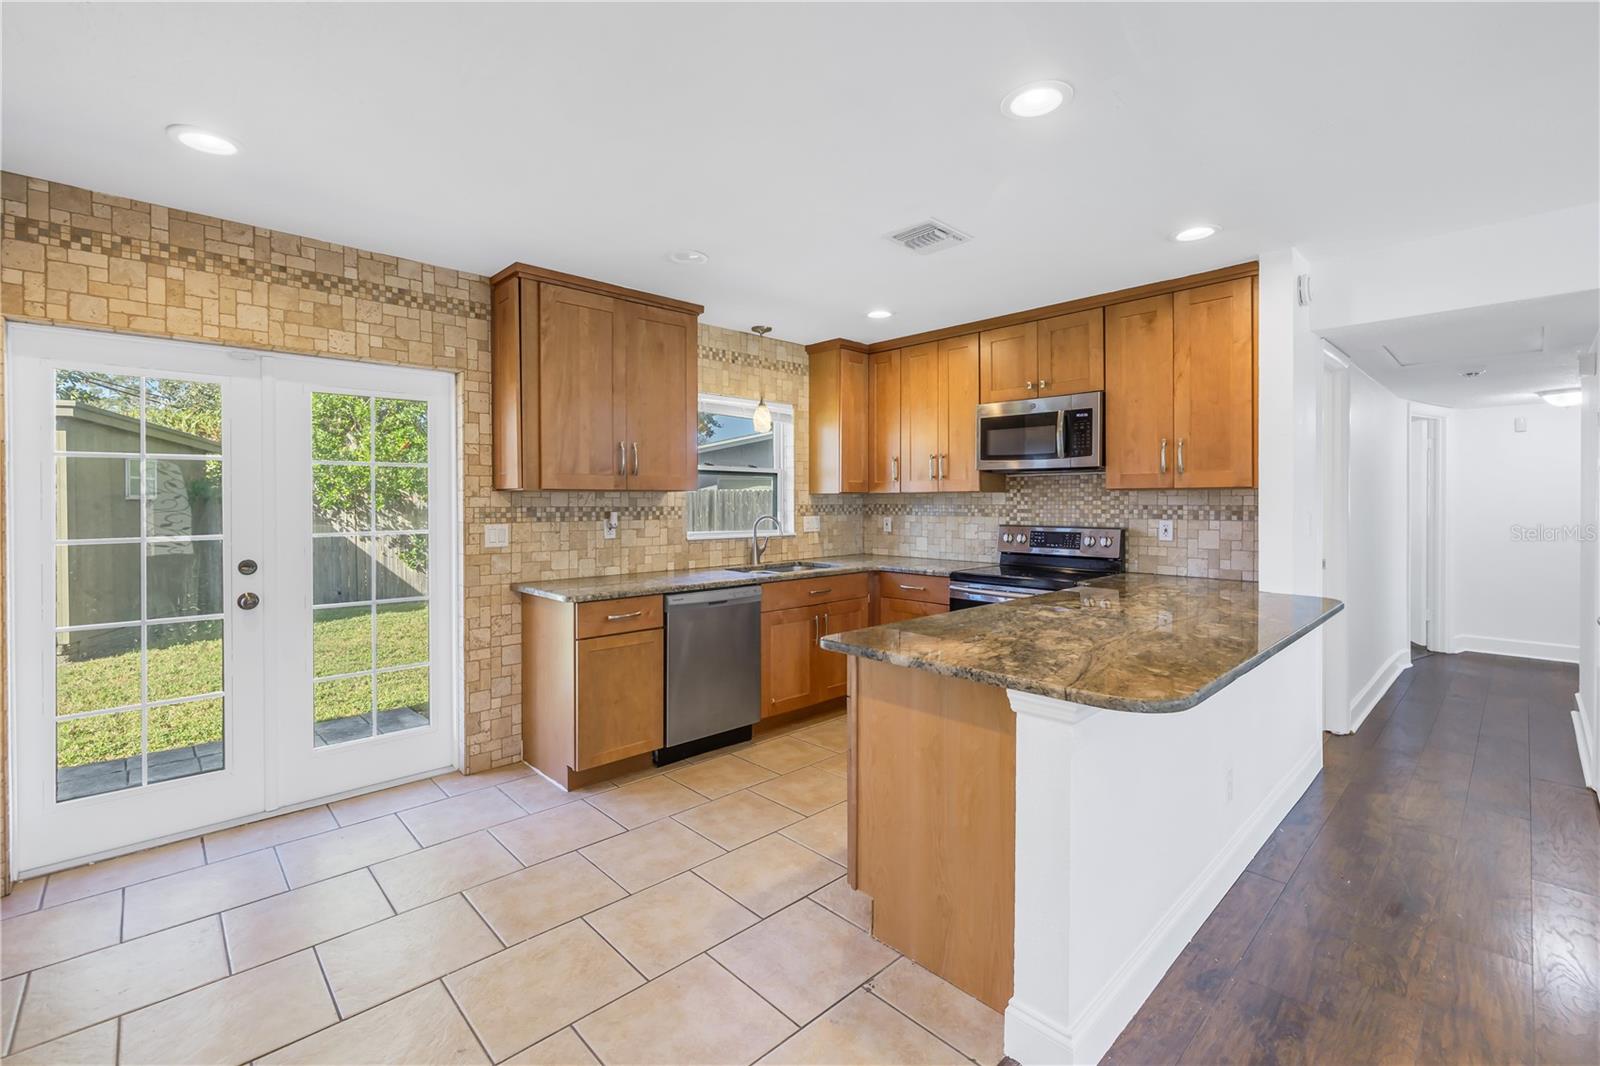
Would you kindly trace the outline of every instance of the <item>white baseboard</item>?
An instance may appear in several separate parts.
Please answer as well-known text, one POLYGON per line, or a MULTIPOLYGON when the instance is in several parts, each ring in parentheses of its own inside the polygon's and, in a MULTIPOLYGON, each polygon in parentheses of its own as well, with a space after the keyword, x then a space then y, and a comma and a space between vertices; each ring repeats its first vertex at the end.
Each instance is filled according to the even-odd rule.
POLYGON ((1349 713, 1350 733, 1356 732, 1375 706, 1403 672, 1411 667, 1410 650, 1409 646, 1395 653, 1388 661, 1383 664, 1352 699, 1349 713))
POLYGON ((1062 1028, 1035 1009, 1013 997, 1005 1013, 1005 1047, 1008 1055, 1027 1066, 1054 1066, 1058 1064, 1097 1063, 1140 1008, 1177 957, 1321 770, 1321 740, 1276 784, 1202 872, 1194 880, 1085 1009, 1071 1029, 1062 1028))
POLYGON ((1578 663, 1578 646, 1572 645, 1465 634, 1458 634, 1451 640, 1451 650, 1456 653, 1471 652, 1570 663, 1578 663))
POLYGON ((1571 712, 1573 720, 1581 767, 1586 785, 1592 790, 1600 793, 1600 781, 1596 777, 1596 768, 1593 762, 1593 738, 1590 731, 1581 692, 1574 694, 1575 710, 1571 712))

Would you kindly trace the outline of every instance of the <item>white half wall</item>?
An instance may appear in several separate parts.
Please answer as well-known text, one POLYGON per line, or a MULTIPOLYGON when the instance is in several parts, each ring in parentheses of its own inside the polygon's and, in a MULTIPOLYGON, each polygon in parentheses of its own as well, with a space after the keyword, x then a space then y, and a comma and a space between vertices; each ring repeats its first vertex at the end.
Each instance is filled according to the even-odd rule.
POLYGON ((1582 532, 1579 494, 1582 409, 1538 404, 1453 411, 1449 417, 1446 441, 1447 630, 1451 651, 1473 651, 1572 662, 1578 662, 1579 581, 1582 532), (1517 419, 1525 420, 1526 432, 1516 432, 1517 419))
POLYGON ((1408 405, 1354 366, 1349 373, 1349 530, 1345 593, 1351 728, 1355 729, 1410 661, 1408 631, 1408 405))
POLYGON ((1319 450, 1320 390, 1323 372, 1322 340, 1310 331, 1307 308, 1297 304, 1296 277, 1311 272, 1311 264, 1293 248, 1260 255, 1258 286, 1258 581, 1263 591, 1322 595, 1323 492, 1319 450))

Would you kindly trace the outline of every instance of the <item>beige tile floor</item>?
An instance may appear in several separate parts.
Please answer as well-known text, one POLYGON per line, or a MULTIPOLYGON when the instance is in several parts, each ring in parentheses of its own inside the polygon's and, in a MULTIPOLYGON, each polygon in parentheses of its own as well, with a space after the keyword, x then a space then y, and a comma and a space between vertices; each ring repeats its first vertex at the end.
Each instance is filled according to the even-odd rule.
POLYGON ((869 936, 871 902, 845 884, 845 737, 843 717, 834 715, 685 763, 569 795, 524 767, 418 782, 25 882, 5 898, 0 933, 0 1052, 12 1063, 482 1064, 995 1063, 1001 1059, 1001 1017, 869 936))

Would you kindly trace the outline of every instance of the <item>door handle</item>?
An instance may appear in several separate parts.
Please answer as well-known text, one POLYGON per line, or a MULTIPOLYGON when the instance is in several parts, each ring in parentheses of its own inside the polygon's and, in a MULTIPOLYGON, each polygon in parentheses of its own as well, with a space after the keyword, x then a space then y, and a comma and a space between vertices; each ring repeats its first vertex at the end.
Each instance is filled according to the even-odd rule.
POLYGON ((928 457, 928 475, 930 480, 937 480, 936 463, 936 454, 930 453, 928 457))
POLYGON ((1185 442, 1185 438, 1179 438, 1177 442, 1176 465, 1178 474, 1182 476, 1185 472, 1184 448, 1185 442))
POLYGON ((891 480, 894 482, 899 482, 899 456, 892 457, 892 476, 891 480))
POLYGON ((947 453, 940 453, 938 467, 938 476, 941 481, 947 477, 947 453))
POLYGON ((632 474, 637 477, 640 473, 639 462, 639 447, 637 442, 633 442, 632 447, 632 474))
POLYGON ((814 644, 820 645, 820 629, 821 617, 814 614, 812 618, 813 626, 813 638, 814 644))
POLYGON ((618 441, 618 473, 625 476, 627 472, 626 455, 624 442, 618 441))
POLYGON ((260 597, 256 594, 252 592, 244 592, 237 597, 236 604, 243 610, 253 610, 260 604, 260 597))
POLYGON ((1160 444, 1160 474, 1167 474, 1167 454, 1168 442, 1166 438, 1162 438, 1160 444))

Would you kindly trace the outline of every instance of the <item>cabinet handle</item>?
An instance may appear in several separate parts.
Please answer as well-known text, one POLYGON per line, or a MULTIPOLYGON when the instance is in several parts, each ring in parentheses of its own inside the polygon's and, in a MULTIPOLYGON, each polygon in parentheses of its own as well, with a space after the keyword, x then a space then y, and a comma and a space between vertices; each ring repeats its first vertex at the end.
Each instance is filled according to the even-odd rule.
POLYGON ((947 453, 941 453, 939 456, 939 480, 947 479, 947 453))
POLYGON ((892 460, 892 481, 898 482, 900 478, 899 471, 899 457, 895 456, 892 460))
POLYGON ((813 639, 815 644, 820 644, 820 630, 821 618, 817 615, 813 615, 812 619, 813 625, 813 639))
POLYGON ((637 477, 640 473, 639 458, 639 447, 637 442, 633 442, 632 447, 632 474, 637 477))
POLYGON ((624 442, 618 441, 618 473, 625 476, 627 471, 625 448, 624 442))
POLYGON ((898 585, 899 589, 909 591, 926 591, 926 586, 913 586, 902 583, 898 585))
POLYGON ((617 614, 609 614, 605 617, 608 622, 614 622, 639 617, 643 614, 643 610, 638 610, 630 612, 617 614))
POLYGON ((1033 389, 1035 384, 1033 380, 1025 380, 1025 388, 1031 390, 1033 389))
POLYGON ((1176 464, 1177 468, 1177 473, 1181 475, 1185 474, 1185 469, 1184 448, 1185 442, 1184 438, 1179 438, 1177 442, 1176 464))
POLYGON ((1049 383, 1048 380, 1040 379, 1037 383, 1037 387, 1041 389, 1047 387, 1049 383))
POLYGON ((930 480, 937 480, 936 463, 936 454, 930 453, 928 457, 928 476, 930 480))
POLYGON ((1160 474, 1167 474, 1167 452, 1168 442, 1166 438, 1162 438, 1160 445, 1160 474))
POLYGON ((828 588, 814 589, 808 591, 808 595, 813 596, 832 592, 831 587, 828 588))

